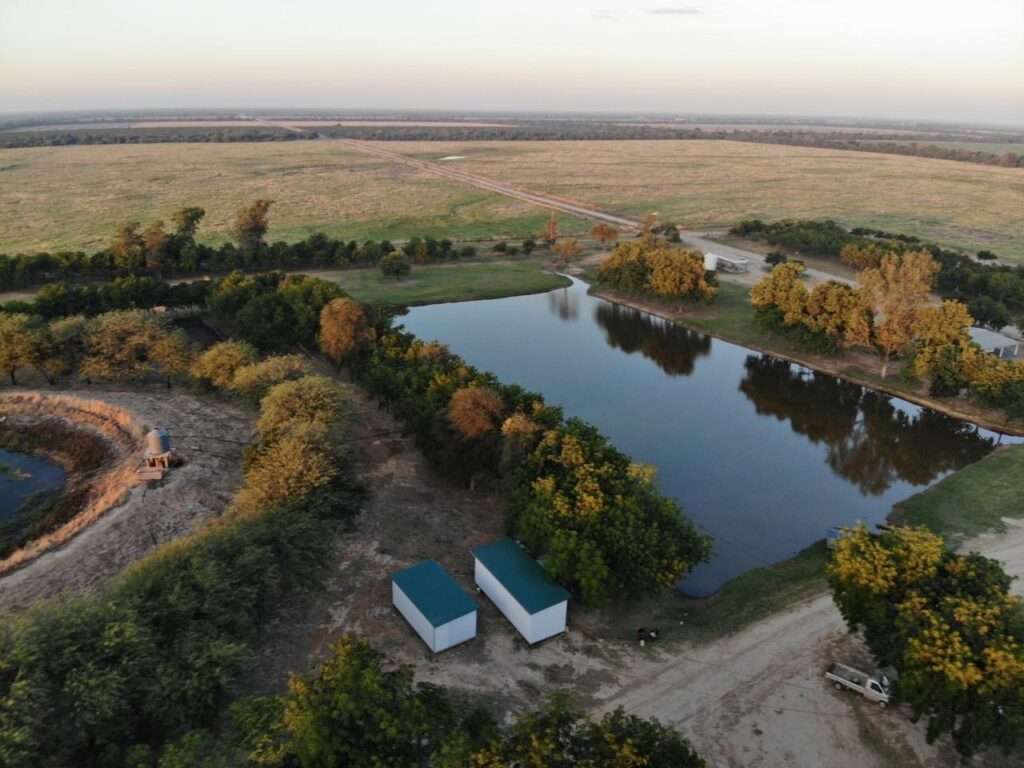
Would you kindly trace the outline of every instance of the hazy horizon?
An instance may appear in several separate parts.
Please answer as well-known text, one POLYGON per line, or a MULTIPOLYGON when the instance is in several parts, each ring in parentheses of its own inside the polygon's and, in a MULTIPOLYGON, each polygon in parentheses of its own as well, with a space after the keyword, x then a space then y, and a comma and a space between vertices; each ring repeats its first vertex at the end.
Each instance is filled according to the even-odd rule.
POLYGON ((967 9, 960 3, 863 1, 855 5, 827 0, 777 0, 771 5, 749 0, 711 0, 700 3, 521 2, 512 7, 492 7, 461 0, 426 5, 397 0, 346 8, 320 0, 298 0, 285 6, 268 0, 205 2, 190 0, 142 9, 124 0, 80 2, 9 0, 0 9, 0 112, 289 109, 368 111, 630 113, 927 121, 1024 126, 1024 99, 1019 81, 1024 70, 1024 4, 1016 0, 980 0, 967 9))

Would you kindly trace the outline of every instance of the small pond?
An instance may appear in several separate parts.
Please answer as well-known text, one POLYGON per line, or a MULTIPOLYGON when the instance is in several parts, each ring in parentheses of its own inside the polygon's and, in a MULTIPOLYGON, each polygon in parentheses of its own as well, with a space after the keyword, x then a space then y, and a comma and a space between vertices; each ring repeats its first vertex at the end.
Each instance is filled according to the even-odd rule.
POLYGON ((50 494, 61 489, 66 481, 66 473, 61 467, 43 457, 16 453, 0 449, 0 525, 7 524, 14 520, 18 512, 26 502, 33 498, 38 498, 40 494, 50 494))
POLYGON ((425 340, 440 340, 475 366, 544 395, 547 401, 598 426, 624 453, 658 468, 661 491, 681 502, 688 516, 715 538, 712 561, 697 568, 680 586, 688 595, 710 595, 730 579, 750 569, 784 560, 824 537, 828 527, 883 521, 895 503, 985 455, 999 443, 1018 441, 868 389, 668 323, 652 315, 588 296, 586 284, 574 279, 573 286, 546 294, 412 308, 402 321, 407 329, 425 340))

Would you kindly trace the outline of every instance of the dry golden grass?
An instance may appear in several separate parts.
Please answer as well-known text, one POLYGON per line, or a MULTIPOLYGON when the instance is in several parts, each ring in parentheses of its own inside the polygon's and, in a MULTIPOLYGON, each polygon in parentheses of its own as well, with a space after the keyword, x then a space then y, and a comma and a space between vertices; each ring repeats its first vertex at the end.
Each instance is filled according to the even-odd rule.
POLYGON ((539 231, 547 217, 544 212, 523 203, 348 150, 329 141, 295 141, 275 143, 118 145, 0 150, 0 253, 43 250, 94 249, 105 246, 118 223, 164 218, 183 205, 200 205, 208 211, 199 236, 210 243, 225 240, 235 210, 246 201, 268 196, 276 201, 271 211, 271 239, 295 240, 319 230, 343 238, 400 238, 416 235, 471 237, 516 236, 539 231))
MULTIPOLYGON (((209 212, 200 236, 213 243, 224 239, 234 210, 242 203, 264 195, 277 200, 271 216, 271 239, 293 240, 319 230, 342 238, 402 238, 417 234, 456 237, 520 236, 540 232, 548 215, 529 205, 351 151, 330 140, 248 144, 174 144, 70 147, 0 150, 0 252, 104 246, 117 223, 163 217, 184 204, 202 205, 209 212)), ((744 217, 831 217, 849 225, 873 226, 917 235, 969 250, 988 248, 1005 257, 1024 261, 1024 170, 889 155, 715 141, 594 141, 590 142, 387 142, 386 148, 428 159, 465 154, 457 166, 540 191, 563 195, 635 215, 657 210, 663 218, 694 227, 725 227, 744 217)), ((565 219, 562 231, 585 231, 587 223, 565 219)))
POLYGON ((458 167, 539 191, 563 195, 626 213, 641 214, 658 210, 663 220, 675 220, 689 227, 725 227, 742 218, 830 217, 852 226, 872 226, 929 238, 941 244, 975 250, 988 247, 1004 257, 1024 262, 1024 170, 922 158, 720 141, 595 141, 591 142, 487 142, 430 144, 416 143, 386 143, 388 149, 419 157, 465 155, 458 167))

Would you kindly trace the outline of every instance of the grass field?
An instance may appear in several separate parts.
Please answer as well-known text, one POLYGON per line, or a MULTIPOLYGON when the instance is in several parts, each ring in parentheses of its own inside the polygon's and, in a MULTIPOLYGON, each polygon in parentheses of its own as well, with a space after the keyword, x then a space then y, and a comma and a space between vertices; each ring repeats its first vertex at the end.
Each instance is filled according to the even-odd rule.
MULTIPOLYGON (((202 205, 209 213, 200 237, 215 243, 225 238, 235 208, 259 196, 273 197, 270 238, 292 240, 319 230, 344 238, 404 238, 415 234, 463 238, 538 233, 548 214, 531 206, 342 148, 335 142, 322 140, 248 144, 170 144, 62 147, 0 150, 0 252, 101 247, 119 222, 165 217, 182 204, 202 205)), ((635 215, 657 210, 663 219, 698 228, 725 227, 744 217, 832 217, 850 225, 865 225, 906 232, 970 250, 988 248, 1006 258, 1024 261, 1024 171, 921 158, 719 141, 568 141, 560 142, 387 142, 386 148, 427 159, 466 154, 467 159, 454 165, 540 190, 560 194, 635 215)), ((562 232, 588 230, 588 223, 562 216, 562 232)))
POLYGON ((1024 502, 1021 497, 1024 486, 1024 446, 1017 445, 996 451, 980 461, 956 472, 930 488, 896 505, 894 519, 899 522, 915 525, 924 525, 948 538, 972 537, 987 530, 1005 530, 1004 518, 1024 518, 1024 502))
MULTIPOLYGON (((548 214, 530 205, 350 151, 327 140, 236 144, 168 144, 64 147, 0 150, 0 253, 73 248, 95 249, 106 245, 117 223, 165 218, 182 205, 200 205, 208 211, 199 238, 215 243, 225 240, 235 209, 259 196, 274 199, 269 239, 297 240, 319 230, 346 239, 402 239, 415 235, 456 238, 515 237, 540 232, 548 214)), ((577 219, 575 226, 581 231, 589 226, 577 219)))
POLYGON ((486 142, 433 144, 388 142, 387 148, 418 157, 467 155, 457 166, 536 190, 568 196, 625 213, 640 214, 658 210, 663 220, 674 220, 693 228, 723 228, 742 218, 830 217, 852 226, 869 226, 921 236, 943 244, 975 251, 986 247, 1007 258, 1024 261, 1024 170, 912 157, 719 141, 594 141, 586 142, 486 142))
POLYGON ((348 293, 361 302, 380 304, 407 305, 485 299, 542 292, 569 285, 569 280, 552 273, 543 271, 543 261, 539 259, 485 261, 446 265, 414 266, 412 273, 401 280, 385 279, 378 269, 368 269, 314 272, 317 276, 335 281, 348 293))

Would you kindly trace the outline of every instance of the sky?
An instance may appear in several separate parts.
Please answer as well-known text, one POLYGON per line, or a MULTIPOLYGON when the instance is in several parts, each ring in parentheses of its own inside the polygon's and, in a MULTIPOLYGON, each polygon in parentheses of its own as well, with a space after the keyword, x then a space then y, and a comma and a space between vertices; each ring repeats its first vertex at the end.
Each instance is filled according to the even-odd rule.
POLYGON ((187 108, 276 108, 659 112, 693 114, 830 115, 1024 125, 1024 0, 651 0, 647 2, 519 0, 175 0, 0 0, 0 112, 84 109, 187 108))

